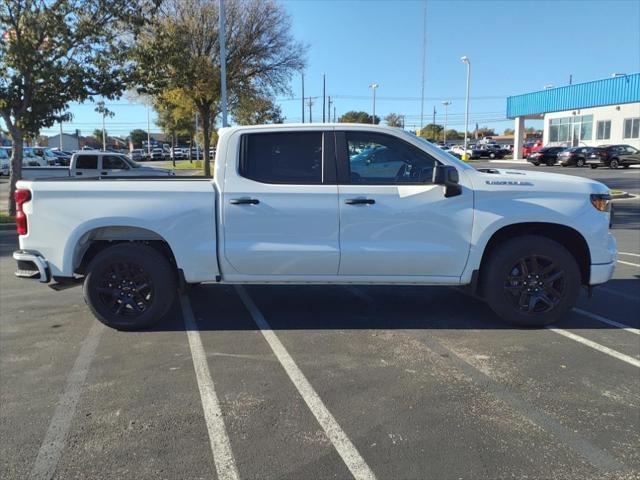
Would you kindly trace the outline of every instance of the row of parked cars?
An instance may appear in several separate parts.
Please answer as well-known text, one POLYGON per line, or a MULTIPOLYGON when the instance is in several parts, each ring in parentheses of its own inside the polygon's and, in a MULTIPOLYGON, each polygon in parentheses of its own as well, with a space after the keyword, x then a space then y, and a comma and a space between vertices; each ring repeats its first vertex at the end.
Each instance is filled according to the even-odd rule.
POLYGON ((631 165, 640 164, 640 150, 632 146, 624 144, 615 144, 592 147, 588 146, 567 147, 563 146, 547 146, 528 154, 526 160, 536 166, 543 165, 552 166, 558 163, 563 166, 583 167, 587 165, 591 168, 606 167, 614 169, 621 168, 629 168, 631 165))
POLYGON ((438 144, 437 146, 457 157, 460 158, 466 154, 468 159, 479 159, 484 158, 497 159, 501 159, 508 155, 512 154, 513 146, 511 145, 502 145, 495 143, 483 143, 481 144, 469 144, 465 152, 464 145, 455 145, 451 146, 444 144, 438 144))

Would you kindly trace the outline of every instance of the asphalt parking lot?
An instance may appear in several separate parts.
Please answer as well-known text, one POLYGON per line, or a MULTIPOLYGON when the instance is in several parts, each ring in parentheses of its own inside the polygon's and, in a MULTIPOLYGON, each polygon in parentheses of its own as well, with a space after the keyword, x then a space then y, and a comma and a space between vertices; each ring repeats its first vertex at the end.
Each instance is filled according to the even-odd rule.
MULTIPOLYGON (((613 228, 621 254, 614 278, 588 299, 585 292, 571 315, 550 329, 519 329, 504 324, 482 303, 454 289, 429 287, 201 286, 180 297, 165 323, 150 331, 128 333, 102 328, 85 307, 79 287, 57 292, 39 284, 16 279, 11 254, 17 243, 13 231, 0 231, 0 473, 1 478, 116 479, 232 479, 236 478, 339 479, 494 479, 498 478, 611 479, 640 479, 640 206, 638 198, 615 201, 616 222, 613 228)), ((593 177, 613 188, 640 194, 640 169, 624 170, 530 167, 492 162, 481 166, 536 169, 593 177)))

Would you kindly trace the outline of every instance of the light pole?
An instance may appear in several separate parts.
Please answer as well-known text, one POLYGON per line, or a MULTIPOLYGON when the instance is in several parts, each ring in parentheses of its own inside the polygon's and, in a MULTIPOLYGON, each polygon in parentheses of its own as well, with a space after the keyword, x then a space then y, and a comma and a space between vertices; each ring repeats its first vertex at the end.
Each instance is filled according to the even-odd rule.
POLYGON ((464 160, 467 160, 468 133, 468 127, 469 105, 470 81, 470 59, 466 56, 461 57, 461 61, 467 65, 466 95, 465 116, 465 124, 464 147, 464 160))
POLYGON ((150 116, 149 105, 147 105, 147 160, 151 161, 150 130, 150 116))
POLYGON ((446 132, 447 120, 448 110, 448 106, 452 104, 452 102, 447 100, 448 101, 443 101, 442 103, 445 109, 445 116, 443 132, 443 141, 446 146, 446 132))
POLYGON ((376 93, 376 89, 380 86, 376 83, 373 83, 368 86, 373 90, 373 110, 372 123, 375 124, 375 107, 376 93))

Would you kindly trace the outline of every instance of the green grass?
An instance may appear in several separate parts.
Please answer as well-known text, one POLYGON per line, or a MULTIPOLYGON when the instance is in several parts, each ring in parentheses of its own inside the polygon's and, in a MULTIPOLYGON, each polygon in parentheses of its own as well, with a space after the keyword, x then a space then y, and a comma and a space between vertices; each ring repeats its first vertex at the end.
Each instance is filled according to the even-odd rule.
POLYGON ((191 162, 187 160, 182 160, 180 161, 176 161, 176 166, 174 167, 172 161, 154 162, 145 162, 144 165, 156 166, 164 168, 173 168, 177 170, 203 170, 203 162, 201 159, 200 161, 194 160, 191 162))
POLYGON ((4 212, 0 212, 0 224, 9 223, 15 223, 15 218, 11 216, 4 212))

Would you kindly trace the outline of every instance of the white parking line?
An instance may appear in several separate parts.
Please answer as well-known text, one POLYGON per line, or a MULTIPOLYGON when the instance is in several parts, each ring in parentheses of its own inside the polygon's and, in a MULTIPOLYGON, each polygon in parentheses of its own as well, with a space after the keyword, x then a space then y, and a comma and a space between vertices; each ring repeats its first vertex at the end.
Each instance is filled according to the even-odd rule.
POLYGON ((563 329, 551 326, 547 326, 546 329, 564 336, 584 345, 611 356, 612 357, 634 366, 640 368, 640 361, 630 356, 626 355, 590 340, 563 329))
POLYGON ((93 359, 104 327, 101 323, 95 321, 81 346, 75 362, 67 378, 67 384, 65 390, 59 400, 34 464, 29 476, 30 480, 50 480, 54 474, 67 439, 68 433, 73 419, 84 382, 93 359))
POLYGON ((636 267, 640 267, 640 264, 632 263, 633 262, 628 262, 620 260, 617 260, 617 262, 622 264, 636 267))
POLYGON ((200 394, 214 462, 218 479, 223 480, 238 480, 239 476, 224 422, 219 402, 210 373, 205 353, 197 325, 193 316, 191 305, 187 296, 183 294, 180 298, 183 316, 200 394))
POLYGON ((298 391, 355 479, 372 480, 376 478, 371 470, 333 416, 324 404, 319 396, 283 345, 251 298, 242 286, 235 286, 236 290, 253 319, 260 329, 264 337, 298 391))
POLYGON ((624 330, 630 333, 640 335, 640 329, 631 327, 625 324, 620 323, 590 312, 577 308, 573 308, 574 311, 582 315, 587 316, 598 321, 611 325, 624 330))
POLYGON ((619 255, 625 255, 637 257, 640 257, 640 254, 631 253, 627 252, 618 252, 619 255))

